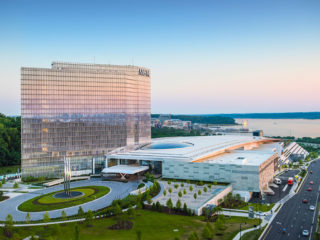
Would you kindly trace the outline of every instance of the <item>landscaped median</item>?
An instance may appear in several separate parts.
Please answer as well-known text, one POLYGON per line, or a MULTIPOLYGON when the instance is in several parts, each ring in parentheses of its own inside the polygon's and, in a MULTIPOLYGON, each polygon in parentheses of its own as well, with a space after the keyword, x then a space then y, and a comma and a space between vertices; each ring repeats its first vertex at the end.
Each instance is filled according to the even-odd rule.
POLYGON ((77 191, 82 193, 84 195, 71 199, 67 199, 55 198, 54 195, 64 190, 60 191, 53 192, 33 198, 28 200, 24 202, 18 206, 18 210, 26 212, 32 212, 47 211, 61 209, 78 205, 86 203, 99 198, 109 193, 110 189, 108 187, 100 186, 84 186, 86 187, 72 188, 71 191, 77 191))

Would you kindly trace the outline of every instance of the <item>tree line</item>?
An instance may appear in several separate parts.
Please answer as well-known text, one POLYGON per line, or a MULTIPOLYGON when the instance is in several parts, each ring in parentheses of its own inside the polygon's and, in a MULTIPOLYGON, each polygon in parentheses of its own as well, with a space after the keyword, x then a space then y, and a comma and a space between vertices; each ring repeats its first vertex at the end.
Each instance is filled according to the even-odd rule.
POLYGON ((9 117, 4 115, 0 113, 0 167, 15 165, 19 165, 21 161, 21 117, 9 117))
MULTIPOLYGON (((171 115, 171 119, 179 119, 183 121, 191 121, 192 123, 211 124, 236 124, 234 119, 230 117, 221 116, 213 115, 171 115)), ((151 117, 154 118, 159 118, 160 114, 151 114, 151 117)))

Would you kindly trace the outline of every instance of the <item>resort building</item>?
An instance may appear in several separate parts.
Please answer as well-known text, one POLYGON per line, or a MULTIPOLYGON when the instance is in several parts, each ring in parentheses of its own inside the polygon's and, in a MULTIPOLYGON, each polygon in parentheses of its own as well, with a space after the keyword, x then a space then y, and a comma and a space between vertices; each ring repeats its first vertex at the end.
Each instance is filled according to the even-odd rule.
POLYGON ((161 174, 163 178, 217 182, 230 183, 233 190, 250 194, 255 193, 262 193, 270 191, 268 184, 271 182, 278 167, 278 154, 276 150, 278 140, 261 137, 224 135, 223 136, 182 137, 158 139, 153 140, 151 144, 144 145, 137 149, 132 151, 122 151, 116 152, 107 156, 108 167, 102 173, 106 175, 115 169, 114 173, 121 173, 121 165, 126 165, 125 170, 128 166, 132 166, 132 172, 142 166, 148 166, 150 171, 155 174, 161 174))
POLYGON ((72 175, 99 173, 104 168, 106 154, 118 147, 139 145, 150 142, 151 135, 150 120, 150 70, 144 67, 95 64, 84 64, 57 62, 53 62, 51 68, 21 68, 21 110, 22 130, 21 134, 22 160, 22 176, 31 176, 60 177, 63 171, 64 159, 70 158, 72 175))

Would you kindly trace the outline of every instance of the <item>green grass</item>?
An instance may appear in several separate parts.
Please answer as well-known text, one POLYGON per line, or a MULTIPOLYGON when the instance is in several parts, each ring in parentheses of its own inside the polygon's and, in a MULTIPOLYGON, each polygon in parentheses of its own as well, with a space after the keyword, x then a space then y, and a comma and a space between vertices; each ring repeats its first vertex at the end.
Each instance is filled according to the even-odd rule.
POLYGON ((19 168, 20 172, 21 170, 21 166, 19 165, 14 165, 12 166, 0 167, 0 175, 2 175, 12 173, 16 173, 18 168, 19 168))
MULTIPOLYGON (((53 195, 55 194, 48 194, 50 195, 46 195, 39 199, 38 200, 39 203, 44 204, 61 203, 65 202, 69 202, 71 200, 69 199, 62 199, 54 198, 53 195)), ((84 193, 83 194, 85 195, 77 197, 80 198, 78 199, 89 196, 93 194, 94 194, 95 190, 91 188, 77 188, 72 190, 77 191, 84 193)), ((62 192, 64 191, 59 191, 62 192)), ((77 199, 76 197, 75 199, 77 199)))
MULTIPOLYGON (((144 210, 138 210, 132 220, 134 227, 130 230, 110 230, 107 228, 116 223, 116 219, 114 217, 94 220, 92 227, 88 227, 84 224, 78 224, 80 231, 80 240, 105 240, 109 239, 118 240, 129 240, 136 239, 136 231, 139 230, 142 232, 142 240, 173 240, 176 236, 183 240, 187 239, 192 232, 196 231, 201 239, 203 229, 206 223, 203 221, 204 217, 192 216, 169 215, 167 214, 144 210), (178 228, 177 232, 173 231, 178 228)), ((74 238, 75 227, 76 223, 69 223, 64 226, 57 225, 46 227, 36 227, 14 228, 15 233, 19 235, 18 239, 22 239, 33 234, 39 235, 41 239, 48 239, 48 236, 55 240, 70 240, 74 238)), ((227 228, 222 236, 214 236, 214 240, 230 240, 239 232, 239 224, 246 222, 246 225, 242 225, 243 229, 250 228, 259 223, 259 219, 249 219, 241 217, 231 217, 226 219, 226 226, 227 228)), ((4 236, 0 227, 0 238, 4 236)), ((214 228, 213 223, 211 223, 214 228)))
POLYGON ((244 234, 241 238, 243 240, 258 240, 263 231, 264 231, 265 227, 262 227, 264 228, 254 230, 250 232, 244 234))
POLYGON ((249 203, 249 204, 241 208, 238 209, 243 210, 248 210, 249 206, 253 206, 254 207, 254 211, 260 211, 265 212, 269 211, 273 208, 274 204, 274 203, 269 204, 269 206, 266 204, 253 203, 249 203))
POLYGON ((81 197, 70 200, 68 199, 56 199, 51 196, 61 191, 54 192, 36 197, 26 201, 17 207, 20 211, 29 212, 47 211, 65 208, 70 207, 88 202, 94 200, 103 196, 109 193, 110 189, 106 187, 100 186, 87 186, 89 187, 74 188, 70 190, 80 191, 86 194, 81 197))

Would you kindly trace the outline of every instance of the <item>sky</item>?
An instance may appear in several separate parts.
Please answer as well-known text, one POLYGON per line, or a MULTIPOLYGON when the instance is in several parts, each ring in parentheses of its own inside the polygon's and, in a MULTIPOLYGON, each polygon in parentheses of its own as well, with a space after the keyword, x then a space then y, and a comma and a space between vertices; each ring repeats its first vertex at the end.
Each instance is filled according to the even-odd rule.
POLYGON ((320 111, 320 0, 240 0, 180 1, 176 0, 142 1, 127 0, 107 1, 89 0, 85 1, 13 0, 0 0, 0 112, 9 115, 20 115, 20 67, 50 67, 52 61, 64 61, 88 63, 135 65, 151 68, 151 85, 152 113, 207 114, 223 113, 320 111))

